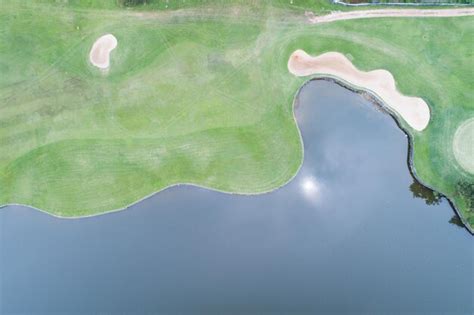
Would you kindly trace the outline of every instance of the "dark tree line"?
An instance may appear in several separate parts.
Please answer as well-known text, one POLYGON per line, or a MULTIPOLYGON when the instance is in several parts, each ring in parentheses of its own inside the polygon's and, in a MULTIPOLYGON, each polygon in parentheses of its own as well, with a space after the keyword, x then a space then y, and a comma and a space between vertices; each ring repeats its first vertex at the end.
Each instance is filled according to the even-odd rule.
POLYGON ((118 0, 120 5, 123 6, 127 7, 131 7, 141 5, 143 5, 147 3, 147 0, 118 0))

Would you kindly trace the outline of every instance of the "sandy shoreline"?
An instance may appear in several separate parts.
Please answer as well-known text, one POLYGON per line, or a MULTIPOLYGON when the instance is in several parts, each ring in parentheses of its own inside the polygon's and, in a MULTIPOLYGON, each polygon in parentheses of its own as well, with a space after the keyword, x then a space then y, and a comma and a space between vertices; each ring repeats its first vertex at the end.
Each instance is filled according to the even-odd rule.
POLYGON ((362 19, 367 18, 394 17, 445 17, 468 16, 474 16, 474 8, 457 8, 455 9, 387 9, 365 10, 342 12, 332 12, 331 14, 319 16, 315 16, 311 13, 307 14, 309 22, 315 24, 332 22, 340 20, 362 19))
POLYGON ((395 81, 391 73, 385 70, 375 70, 368 72, 358 70, 343 54, 336 52, 331 52, 325 53, 316 57, 312 57, 302 50, 296 50, 290 57, 288 63, 288 68, 291 73, 298 77, 314 75, 316 74, 333 76, 341 79, 352 85, 356 86, 373 93, 384 101, 388 107, 398 114, 414 129, 418 131, 424 130, 428 125, 430 118, 430 111, 428 106, 423 99, 416 97, 405 96, 396 89, 395 81))

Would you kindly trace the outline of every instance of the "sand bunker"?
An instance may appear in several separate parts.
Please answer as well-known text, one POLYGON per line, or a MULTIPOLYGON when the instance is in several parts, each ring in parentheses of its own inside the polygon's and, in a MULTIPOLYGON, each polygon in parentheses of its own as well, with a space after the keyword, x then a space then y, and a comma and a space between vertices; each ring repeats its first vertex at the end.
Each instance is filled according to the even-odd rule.
POLYGON ((106 34, 98 38, 94 43, 90 52, 89 57, 91 63, 95 66, 101 69, 107 69, 110 64, 110 54, 112 50, 116 48, 117 44, 117 40, 114 35, 110 34, 106 34))
POLYGON ((465 122, 459 127, 455 133, 453 141, 453 149, 456 160, 462 167, 463 169, 472 174, 474 174, 474 117, 465 122))
POLYGON ((296 76, 325 75, 341 79, 346 82, 355 87, 371 92, 381 99, 388 107, 400 116, 415 130, 421 131, 427 127, 430 119, 430 111, 428 106, 422 98, 406 96, 398 92, 396 88, 395 81, 391 73, 385 70, 377 70, 366 72, 358 70, 343 54, 335 52, 325 53, 316 57, 312 57, 302 50, 296 50, 290 57, 288 64, 289 71, 296 76))

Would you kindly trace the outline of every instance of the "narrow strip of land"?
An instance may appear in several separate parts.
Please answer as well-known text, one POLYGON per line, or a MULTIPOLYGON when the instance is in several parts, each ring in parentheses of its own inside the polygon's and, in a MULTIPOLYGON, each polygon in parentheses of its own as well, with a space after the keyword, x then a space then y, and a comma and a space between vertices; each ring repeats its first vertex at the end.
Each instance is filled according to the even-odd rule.
POLYGON ((474 16, 474 8, 457 8, 455 9, 387 9, 367 10, 363 10, 344 12, 334 12, 330 14, 320 16, 308 15, 309 19, 309 22, 315 24, 332 22, 340 20, 362 19, 369 18, 392 17, 445 17, 468 16, 474 16))

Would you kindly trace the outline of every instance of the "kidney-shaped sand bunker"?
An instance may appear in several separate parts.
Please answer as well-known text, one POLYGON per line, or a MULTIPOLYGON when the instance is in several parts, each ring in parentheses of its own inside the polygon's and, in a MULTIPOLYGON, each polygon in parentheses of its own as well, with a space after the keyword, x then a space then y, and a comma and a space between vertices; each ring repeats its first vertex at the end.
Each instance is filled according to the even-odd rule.
POLYGON ((89 58, 91 63, 95 66, 101 69, 105 69, 109 68, 110 64, 110 54, 112 50, 116 48, 117 44, 117 40, 115 36, 111 34, 107 34, 98 38, 94 43, 89 54, 89 58))

